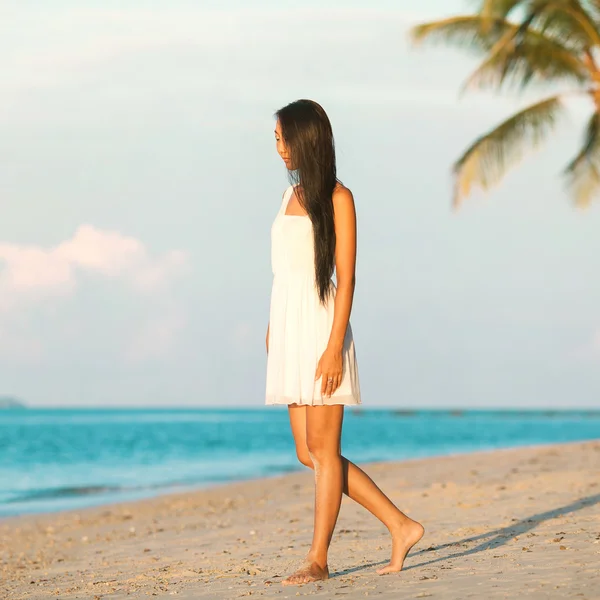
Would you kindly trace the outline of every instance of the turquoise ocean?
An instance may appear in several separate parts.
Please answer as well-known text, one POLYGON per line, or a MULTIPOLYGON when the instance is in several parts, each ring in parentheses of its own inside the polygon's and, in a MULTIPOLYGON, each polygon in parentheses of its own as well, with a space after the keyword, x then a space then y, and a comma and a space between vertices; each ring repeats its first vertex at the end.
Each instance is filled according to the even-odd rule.
MULTIPOLYGON (((163 493, 196 489, 222 483, 277 475, 303 469, 297 462, 285 408, 249 409, 44 409, 5 410, 0 412, 0 517, 71 509, 154 496, 163 493)), ((356 408, 346 410, 344 421, 343 452, 351 460, 360 463, 462 453, 499 448, 575 441, 600 438, 600 411, 438 410, 393 410, 356 408)))

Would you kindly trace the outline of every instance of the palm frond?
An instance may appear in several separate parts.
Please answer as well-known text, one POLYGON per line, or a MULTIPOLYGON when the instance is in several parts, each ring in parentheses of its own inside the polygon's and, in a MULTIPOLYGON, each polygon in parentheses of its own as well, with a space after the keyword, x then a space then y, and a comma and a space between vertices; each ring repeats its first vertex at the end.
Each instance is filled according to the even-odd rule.
POLYGON ((534 29, 521 31, 520 26, 500 18, 492 20, 490 28, 486 29, 486 21, 480 14, 471 16, 460 16, 422 24, 412 29, 411 36, 415 43, 427 42, 440 42, 489 54, 489 56, 467 81, 466 86, 470 87, 501 86, 505 81, 525 87, 533 79, 537 81, 568 80, 580 83, 585 82, 589 77, 589 72, 585 64, 577 54, 564 47, 560 42, 534 29))
POLYGON ((528 7, 526 15, 522 22, 522 30, 533 28, 560 42, 564 47, 577 51, 582 51, 600 45, 600 29, 598 24, 580 0, 527 0, 528 7))
POLYGON ((509 32, 516 32, 517 26, 503 19, 495 19, 489 27, 485 28, 484 20, 481 15, 469 15, 453 17, 437 21, 424 23, 413 28, 410 33, 412 39, 415 44, 426 42, 450 44, 457 47, 486 52, 490 51, 501 38, 509 32))
POLYGON ((523 0, 480 0, 479 13, 486 19, 504 18, 508 17, 513 10, 519 5, 523 3, 523 0))
POLYGON ((554 128, 557 120, 563 111, 561 96, 559 95, 544 100, 528 107, 510 118, 491 131, 477 139, 454 165, 455 183, 454 208, 458 207, 463 198, 469 194, 473 185, 477 184, 486 190, 500 181, 510 166, 520 161, 524 154, 526 145, 536 148, 554 128))
POLYGON ((595 23, 597 28, 600 28, 600 2, 597 0, 581 0, 581 4, 586 13, 588 14, 591 20, 595 23))
MULTIPOLYGON (((577 204, 585 207, 595 195, 600 195, 600 0, 472 0, 476 5, 477 14, 450 18, 417 26, 411 31, 414 42, 440 42, 484 54, 483 62, 467 81, 466 87, 507 86, 522 88, 533 83, 551 83, 567 81, 595 98, 596 110, 587 127, 583 147, 566 169, 565 173, 577 204)), ((476 184, 486 190, 498 183, 509 169, 522 159, 526 151, 539 146, 553 130, 564 111, 561 94, 536 103, 519 112, 476 140, 454 165, 455 189, 453 204, 455 209, 476 184)))
POLYGON ((589 205, 594 195, 600 194, 600 113, 595 112, 589 120, 586 130, 583 147, 565 170, 569 186, 574 196, 576 205, 584 208, 589 205))
POLYGON ((493 87, 500 88, 505 85, 522 88, 533 82, 538 83, 545 83, 561 80, 565 80, 581 84, 589 81, 590 75, 587 65, 578 54, 564 47, 562 43, 538 31, 527 29, 520 32, 516 26, 512 37, 498 42, 485 60, 466 81, 464 87, 493 87))

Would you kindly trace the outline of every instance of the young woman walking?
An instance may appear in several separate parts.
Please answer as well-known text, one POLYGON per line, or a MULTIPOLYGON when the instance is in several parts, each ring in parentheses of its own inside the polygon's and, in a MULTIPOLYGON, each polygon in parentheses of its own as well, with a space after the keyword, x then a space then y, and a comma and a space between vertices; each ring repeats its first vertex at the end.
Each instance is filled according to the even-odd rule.
POLYGON ((359 381, 352 330, 349 321, 355 285, 356 237, 356 217, 352 192, 337 180, 334 140, 330 122, 322 107, 311 100, 298 100, 278 110, 275 132, 278 152, 288 169, 292 184, 284 193, 281 206, 271 228, 271 258, 273 273, 269 324, 266 337, 267 355, 266 404, 287 404, 298 460, 314 471, 316 488, 313 541, 304 564, 284 581, 285 585, 328 579, 328 550, 340 508, 342 492, 358 502, 384 523, 393 538, 390 563, 377 571, 381 574, 400 571, 407 553, 423 537, 424 527, 400 511, 362 470, 341 455, 341 436, 344 406, 361 404, 359 381), (331 281, 335 269, 336 285, 331 281))

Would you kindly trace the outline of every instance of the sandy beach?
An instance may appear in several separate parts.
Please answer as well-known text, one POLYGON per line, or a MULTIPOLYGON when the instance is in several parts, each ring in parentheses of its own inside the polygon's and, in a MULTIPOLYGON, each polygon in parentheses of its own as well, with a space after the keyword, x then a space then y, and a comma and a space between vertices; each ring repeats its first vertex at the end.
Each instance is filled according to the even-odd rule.
POLYGON ((299 587, 283 587, 280 582, 306 554, 311 538, 313 487, 311 471, 210 489, 60 513, 15 517, 0 521, 1 599, 100 599, 160 597, 227 599, 246 597, 283 598, 310 596, 322 598, 437 598, 446 600, 472 598, 600 598, 600 441, 590 442, 493 451, 464 455, 365 465, 365 469, 402 510, 425 525, 426 535, 407 557, 403 573, 381 576, 374 572, 389 557, 389 539, 385 528, 362 508, 345 497, 330 554, 331 580, 299 587))

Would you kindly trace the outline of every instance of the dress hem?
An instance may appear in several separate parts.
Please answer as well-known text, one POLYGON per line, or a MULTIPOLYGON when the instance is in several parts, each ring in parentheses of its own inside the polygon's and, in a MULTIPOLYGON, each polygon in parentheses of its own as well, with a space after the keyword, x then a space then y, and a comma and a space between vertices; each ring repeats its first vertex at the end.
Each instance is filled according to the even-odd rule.
POLYGON ((363 403, 355 397, 345 397, 335 398, 328 398, 321 401, 317 400, 309 401, 304 401, 301 399, 292 399, 286 400, 282 398, 280 399, 267 399, 265 405, 269 406, 278 405, 293 405, 295 404, 301 406, 325 406, 336 405, 355 406, 359 406, 363 403))

